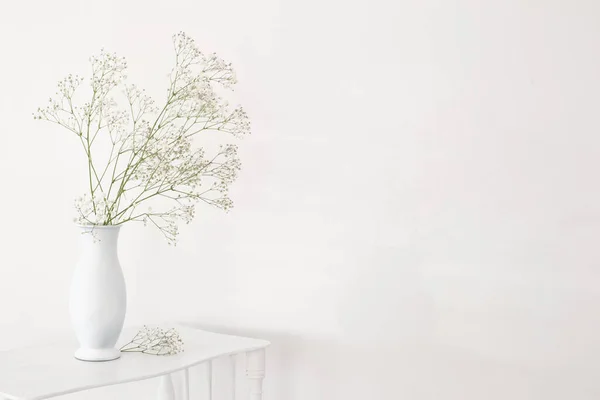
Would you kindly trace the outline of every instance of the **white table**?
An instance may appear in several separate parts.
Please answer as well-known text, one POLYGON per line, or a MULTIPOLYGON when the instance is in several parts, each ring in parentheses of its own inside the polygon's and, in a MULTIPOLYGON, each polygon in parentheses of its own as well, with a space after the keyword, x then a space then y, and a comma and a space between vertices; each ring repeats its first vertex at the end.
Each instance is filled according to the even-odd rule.
MULTIPOLYGON (((19 400, 41 400, 76 392, 107 386, 161 377, 158 393, 158 400, 175 400, 175 393, 170 373, 184 371, 184 387, 182 393, 185 400, 190 400, 189 383, 189 368, 223 356, 246 353, 246 374, 250 381, 250 400, 262 400, 262 382, 265 375, 265 349, 270 343, 262 340, 220 334, 184 327, 176 327, 184 341, 184 352, 173 356, 156 356, 137 353, 123 353, 120 359, 108 362, 84 362, 74 359, 73 354, 77 347, 76 343, 68 341, 42 347, 33 347, 0 352, 0 399, 19 400)), ((122 337, 126 338, 133 337, 137 330, 126 330, 122 337)))

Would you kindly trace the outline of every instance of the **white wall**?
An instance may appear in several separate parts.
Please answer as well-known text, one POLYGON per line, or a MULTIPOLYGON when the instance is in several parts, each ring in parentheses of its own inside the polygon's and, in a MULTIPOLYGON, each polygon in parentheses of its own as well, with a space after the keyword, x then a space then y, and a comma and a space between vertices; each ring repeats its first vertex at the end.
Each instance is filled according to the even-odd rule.
MULTIPOLYGON (((193 225, 183 231, 179 247, 170 249, 154 231, 131 227, 122 232, 121 256, 129 286, 130 323, 166 320, 185 320, 224 331, 263 336, 272 340, 265 400, 375 399, 454 400, 496 399, 593 400, 600 396, 597 380, 600 351, 600 187, 597 176, 600 165, 600 3, 594 0, 528 0, 286 1, 282 0, 170 1, 113 0, 99 1, 3 2, 0 18, 0 113, 2 117, 0 151, 2 229, 0 247, 0 337, 3 348, 39 339, 47 332, 68 329, 67 298, 69 281, 77 253, 72 204, 81 187, 76 143, 67 133, 31 119, 31 112, 52 93, 56 80, 70 72, 86 73, 87 57, 103 46, 129 58, 131 78, 155 93, 161 90, 171 61, 170 34, 185 29, 207 51, 215 51, 236 65, 240 81, 237 97, 253 118, 253 135, 241 144, 244 168, 233 193, 237 206, 229 216, 204 208, 193 225)), ((151 395, 149 384, 111 391, 111 398, 151 395)))

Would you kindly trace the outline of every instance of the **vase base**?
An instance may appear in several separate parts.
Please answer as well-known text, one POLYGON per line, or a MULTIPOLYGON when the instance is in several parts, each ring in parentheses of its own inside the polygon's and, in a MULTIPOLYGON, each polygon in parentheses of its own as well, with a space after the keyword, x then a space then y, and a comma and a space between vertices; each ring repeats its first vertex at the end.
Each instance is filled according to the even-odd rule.
POLYGON ((75 352, 74 357, 79 360, 84 361, 98 362, 105 361, 109 361, 117 359, 121 357, 121 352, 117 349, 113 348, 103 349, 90 349, 80 348, 75 352))

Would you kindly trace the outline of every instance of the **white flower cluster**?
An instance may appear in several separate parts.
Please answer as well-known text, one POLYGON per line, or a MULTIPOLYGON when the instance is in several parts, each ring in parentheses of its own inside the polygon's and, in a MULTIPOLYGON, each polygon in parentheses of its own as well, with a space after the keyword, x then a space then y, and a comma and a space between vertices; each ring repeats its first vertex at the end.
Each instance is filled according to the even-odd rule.
POLYGON ((183 347, 184 343, 176 329, 165 330, 159 327, 151 328, 144 326, 135 336, 132 340, 120 349, 123 352, 137 352, 154 355, 174 355, 184 351, 183 347))
POLYGON ((171 244, 175 243, 178 232, 178 221, 189 223, 195 216, 195 204, 200 201, 227 211, 234 205, 228 196, 229 185, 234 182, 241 167, 236 145, 230 144, 222 145, 215 154, 207 156, 203 148, 194 148, 194 138, 204 131, 222 132, 240 138, 250 133, 250 121, 242 107, 232 108, 217 92, 218 88, 230 89, 237 82, 232 65, 219 58, 214 53, 206 55, 198 49, 193 39, 184 33, 174 34, 175 66, 171 72, 165 103, 160 106, 141 89, 134 85, 126 84, 126 61, 113 54, 102 51, 99 56, 91 58, 92 74, 89 87, 91 100, 80 106, 75 104, 74 95, 83 82, 83 78, 71 75, 60 82, 56 100, 50 99, 49 105, 38 110, 33 117, 59 124, 77 135, 86 154, 90 191, 76 200, 77 220, 81 224, 111 225, 137 221, 157 227, 171 244), (103 138, 108 139, 110 154, 98 157, 95 144, 103 138), (120 103, 117 96, 118 88, 122 89, 120 103), (106 163, 97 161, 107 159, 106 163))
POLYGON ((102 222, 107 218, 107 211, 109 208, 108 201, 104 198, 95 197, 91 198, 89 194, 85 193, 83 195, 75 199, 75 208, 79 216, 85 215, 89 217, 83 221, 78 217, 73 218, 75 223, 97 225, 102 225, 102 222))

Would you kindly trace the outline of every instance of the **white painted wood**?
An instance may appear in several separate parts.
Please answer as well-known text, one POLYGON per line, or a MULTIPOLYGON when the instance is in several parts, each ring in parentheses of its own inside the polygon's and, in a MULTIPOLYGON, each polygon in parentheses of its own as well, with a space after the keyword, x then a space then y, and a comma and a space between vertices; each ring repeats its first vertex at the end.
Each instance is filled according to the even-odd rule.
POLYGON ((160 382, 158 391, 157 400, 175 400, 175 392, 173 382, 170 374, 167 374, 160 377, 160 382))
POLYGON ((231 365, 231 377, 232 397, 231 395, 232 400, 236 400, 236 391, 237 387, 236 376, 236 362, 235 355, 231 355, 230 357, 231 365))
POLYGON ((183 399, 185 400, 189 400, 189 368, 186 368, 184 371, 183 393, 183 399))
POLYGON ((263 380, 265 376, 265 352, 263 348, 257 350, 246 352, 246 374, 250 382, 250 393, 249 400, 262 400, 262 390, 263 380))
POLYGON ((208 362, 206 368, 207 366, 206 372, 207 370, 207 378, 206 376, 207 382, 208 400, 212 400, 213 388, 213 365, 212 360, 208 362))
MULTIPOLYGON (((76 342, 68 341, 52 345, 0 352, 0 399, 3 394, 8 400, 42 400, 70 393, 106 386, 158 377, 191 367, 219 357, 262 349, 269 345, 268 341, 219 334, 183 327, 177 327, 185 343, 185 351, 175 356, 154 356, 135 353, 123 353, 121 358, 114 361, 93 363, 76 360, 72 355, 77 346, 76 342)), ((121 343, 125 343, 136 333, 137 329, 126 330, 121 343)))

